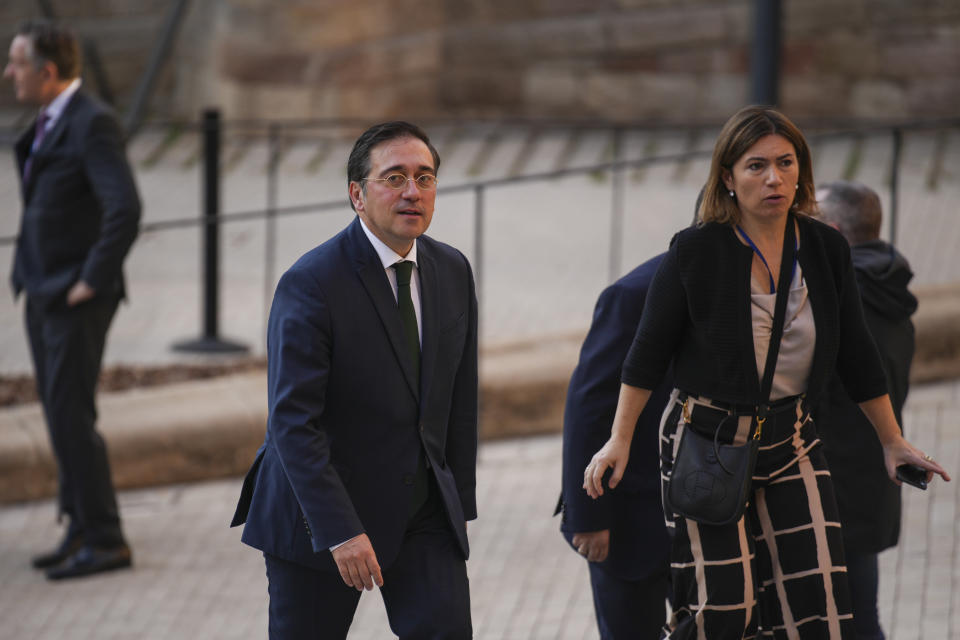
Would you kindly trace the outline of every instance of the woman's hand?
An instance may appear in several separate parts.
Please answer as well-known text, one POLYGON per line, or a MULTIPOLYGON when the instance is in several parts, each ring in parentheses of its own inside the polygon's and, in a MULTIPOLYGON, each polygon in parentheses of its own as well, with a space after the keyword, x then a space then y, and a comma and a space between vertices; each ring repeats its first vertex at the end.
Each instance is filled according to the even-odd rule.
POLYGON ((629 451, 637 421, 651 395, 652 390, 621 384, 617 407, 611 429, 611 437, 593 457, 585 469, 583 487, 591 497, 595 499, 603 494, 602 480, 605 472, 612 468, 613 472, 608 482, 609 489, 615 488, 622 478, 629 456, 629 451))
POLYGON ((626 440, 612 436, 592 458, 585 470, 583 487, 591 498, 595 499, 604 493, 602 483, 603 477, 608 469, 614 469, 608 481, 609 488, 614 489, 622 478, 629 458, 630 440, 626 440))
POLYGON ((927 470, 927 482, 931 481, 934 474, 939 474, 946 482, 951 479, 947 472, 929 456, 909 443, 902 435, 902 431, 896 421, 889 396, 887 394, 858 404, 875 429, 883 447, 885 465, 890 479, 900 486, 902 482, 896 478, 896 468, 903 464, 910 464, 918 466, 927 470))
POLYGON ((896 478, 896 468, 903 464, 911 464, 927 469, 927 482, 930 482, 935 474, 940 475, 946 482, 951 480, 949 474, 930 456, 925 454, 901 436, 892 440, 883 446, 886 468, 889 476, 897 485, 901 485, 901 481, 896 478))

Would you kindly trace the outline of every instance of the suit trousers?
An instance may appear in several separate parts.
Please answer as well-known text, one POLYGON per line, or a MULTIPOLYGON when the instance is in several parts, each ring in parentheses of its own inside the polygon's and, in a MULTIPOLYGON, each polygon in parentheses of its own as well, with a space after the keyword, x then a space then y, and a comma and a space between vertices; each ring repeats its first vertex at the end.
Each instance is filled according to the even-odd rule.
POLYGON ((601 640, 633 639, 638 640, 656 640, 660 637, 666 618, 666 605, 669 575, 668 571, 634 580, 625 579, 615 575, 596 563, 588 563, 597 622, 601 640))
MULTIPOLYGON (((388 568, 381 567, 384 585, 380 590, 385 606, 391 630, 402 640, 465 640, 472 637, 469 590, 465 561, 448 522, 435 485, 431 477, 429 497, 410 521, 397 559, 388 568)), ((345 584, 338 573, 319 571, 264 553, 269 597, 269 639, 274 640, 337 640, 346 638, 362 593, 345 584)))
POLYGON ((119 304, 119 295, 99 296, 73 307, 62 304, 49 310, 27 299, 25 321, 34 366, 37 390, 43 409, 53 450, 58 466, 60 512, 69 516, 71 535, 80 535, 89 545, 107 547, 124 543, 105 442, 95 428, 97 415, 95 397, 107 332, 119 304))

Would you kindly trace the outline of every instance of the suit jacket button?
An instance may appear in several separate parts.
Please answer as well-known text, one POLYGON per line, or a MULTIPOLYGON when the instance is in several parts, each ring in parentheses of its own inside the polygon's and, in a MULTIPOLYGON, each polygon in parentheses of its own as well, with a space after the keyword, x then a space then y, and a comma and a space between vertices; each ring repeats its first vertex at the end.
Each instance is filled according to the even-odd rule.
POLYGON ((406 473, 402 476, 402 480, 405 485, 412 486, 414 483, 414 475, 410 473, 406 473))
POLYGON ((419 426, 419 430, 422 434, 424 432, 425 428, 423 424, 421 423, 419 426))

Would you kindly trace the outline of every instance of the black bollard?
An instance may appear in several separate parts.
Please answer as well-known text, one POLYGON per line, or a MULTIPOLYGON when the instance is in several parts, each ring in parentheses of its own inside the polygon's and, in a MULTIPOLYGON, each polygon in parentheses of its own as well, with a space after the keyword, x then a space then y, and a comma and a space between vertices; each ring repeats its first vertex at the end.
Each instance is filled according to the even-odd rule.
POLYGON ((760 105, 777 106, 779 100, 780 61, 781 57, 781 0, 753 0, 753 38, 751 54, 752 102, 760 105))
POLYGON ((221 123, 219 110, 208 109, 203 112, 203 239, 203 332, 200 338, 176 343, 172 347, 176 351, 203 353, 234 353, 245 352, 249 349, 245 345, 221 339, 218 334, 219 288, 219 255, 220 171, 220 143, 221 123))

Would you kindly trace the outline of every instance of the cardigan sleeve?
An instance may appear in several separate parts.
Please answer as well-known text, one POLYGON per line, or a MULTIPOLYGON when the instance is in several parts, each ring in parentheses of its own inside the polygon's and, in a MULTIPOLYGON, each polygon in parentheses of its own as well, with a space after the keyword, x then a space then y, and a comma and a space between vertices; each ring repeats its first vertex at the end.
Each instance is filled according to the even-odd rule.
POLYGON ((840 296, 840 330, 836 369, 850 398, 858 403, 887 394, 887 385, 884 371, 877 347, 866 323, 849 248, 845 247, 843 272, 840 296))
POLYGON ((631 386, 653 390, 662 382, 682 337, 688 315, 686 297, 679 266, 679 243, 675 236, 665 257, 658 269, 649 289, 640 323, 622 369, 621 382, 631 386))

